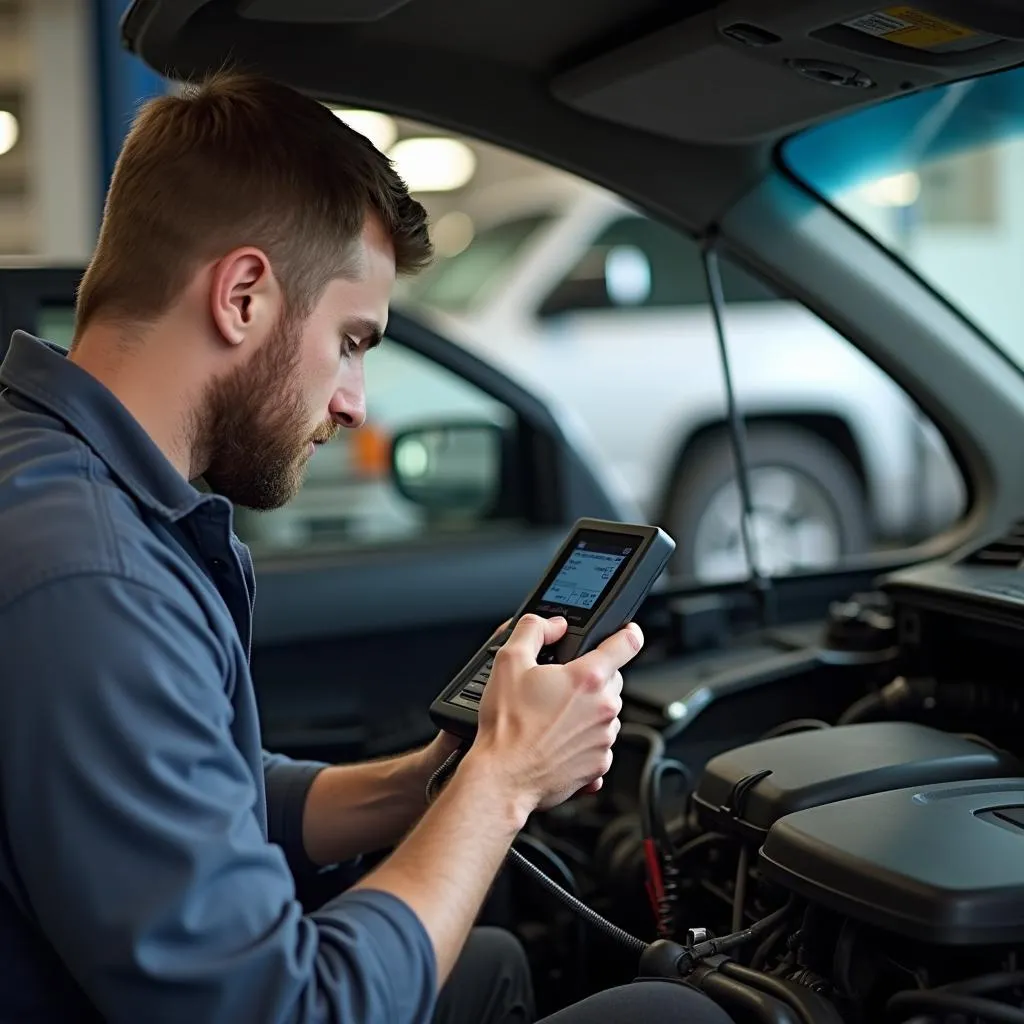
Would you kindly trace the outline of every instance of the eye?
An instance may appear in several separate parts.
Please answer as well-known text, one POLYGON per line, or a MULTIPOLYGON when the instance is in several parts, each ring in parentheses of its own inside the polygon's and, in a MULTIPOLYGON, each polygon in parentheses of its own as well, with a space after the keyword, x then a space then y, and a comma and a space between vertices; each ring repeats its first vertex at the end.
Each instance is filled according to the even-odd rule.
POLYGON ((359 349, 360 344, 359 340, 349 335, 343 335, 341 339, 341 353, 343 357, 349 357, 356 353, 359 349))

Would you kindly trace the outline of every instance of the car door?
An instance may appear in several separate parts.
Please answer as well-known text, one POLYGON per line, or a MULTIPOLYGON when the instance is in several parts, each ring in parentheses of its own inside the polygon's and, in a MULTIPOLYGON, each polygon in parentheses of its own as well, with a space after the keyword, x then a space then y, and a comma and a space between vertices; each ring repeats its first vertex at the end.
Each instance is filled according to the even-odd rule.
MULTIPOLYGON (((236 510, 236 530, 252 549, 258 580, 252 662, 267 746, 296 755, 340 759, 395 750, 424 738, 431 730, 425 709, 435 694, 489 632, 510 615, 536 579, 571 523, 579 516, 620 517, 621 513, 586 460, 570 443, 549 408, 487 364, 408 317, 393 312, 384 344, 367 358, 368 422, 364 431, 346 432, 315 456, 302 491, 285 509, 259 514, 236 510), (476 444, 474 471, 489 497, 480 507, 429 508, 398 491, 388 457, 393 437, 422 425, 441 426, 457 424, 466 436, 494 437, 494 444, 476 444)), ((78 268, 0 268, 0 332, 21 328, 65 345, 70 343, 78 268)))

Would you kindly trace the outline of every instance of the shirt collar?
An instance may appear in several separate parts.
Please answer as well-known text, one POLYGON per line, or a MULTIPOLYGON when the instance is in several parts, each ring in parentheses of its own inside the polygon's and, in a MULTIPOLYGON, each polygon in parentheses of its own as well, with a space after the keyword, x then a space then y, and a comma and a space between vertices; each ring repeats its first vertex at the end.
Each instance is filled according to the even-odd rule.
POLYGON ((171 521, 176 521, 206 502, 224 500, 200 492, 179 473, 137 421, 116 397, 93 376, 65 357, 63 350, 21 331, 15 331, 5 354, 0 344, 0 385, 30 400, 61 420, 90 447, 118 479, 122 486, 141 503, 171 521))

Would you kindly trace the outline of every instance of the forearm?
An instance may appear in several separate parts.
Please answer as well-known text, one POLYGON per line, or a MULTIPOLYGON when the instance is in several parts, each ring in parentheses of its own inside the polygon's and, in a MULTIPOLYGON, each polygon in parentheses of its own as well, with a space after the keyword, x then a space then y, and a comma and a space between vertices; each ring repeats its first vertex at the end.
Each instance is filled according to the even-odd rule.
POLYGON ((438 798, 392 855, 355 887, 389 892, 409 906, 422 923, 434 946, 439 986, 443 984, 461 950, 517 832, 524 826, 530 808, 503 790, 485 764, 474 762, 470 754, 438 798))
POLYGON ((320 865, 332 864, 393 845, 407 833, 426 809, 425 791, 432 769, 422 750, 398 757, 363 764, 328 767, 319 773, 308 791, 303 817, 303 839, 306 851, 311 860, 320 865))

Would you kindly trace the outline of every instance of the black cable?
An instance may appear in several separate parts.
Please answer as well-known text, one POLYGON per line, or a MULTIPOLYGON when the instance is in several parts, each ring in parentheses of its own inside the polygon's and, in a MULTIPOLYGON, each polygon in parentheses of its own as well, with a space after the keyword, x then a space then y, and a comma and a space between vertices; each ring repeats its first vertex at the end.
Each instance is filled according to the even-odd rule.
POLYGON ((567 892, 515 849, 510 849, 509 855, 514 864, 525 870, 543 887, 581 917, 588 923, 611 939, 626 947, 632 952, 639 956, 647 949, 648 943, 633 936, 604 918, 581 901, 567 892))
MULTIPOLYGON (((518 851, 513 848, 508 851, 509 859, 532 876, 539 884, 587 922, 609 938, 623 945, 639 956, 647 949, 648 944, 608 921, 551 879, 518 851)), ((460 748, 452 753, 431 776, 426 789, 428 803, 433 803, 445 782, 456 768, 464 753, 464 749, 460 748)))
POLYGON ((665 802, 662 792, 662 781, 667 774, 677 774, 685 780, 687 798, 693 789, 693 778, 689 769, 681 762, 668 758, 662 758, 653 764, 645 785, 641 790, 641 801, 646 804, 649 832, 644 837, 651 840, 660 869, 662 891, 656 902, 657 932, 663 938, 673 939, 678 929, 679 904, 683 888, 682 874, 669 832, 665 802))
POLYGON ((563 888, 578 899, 579 889, 575 876, 566 862, 542 840, 526 832, 520 832, 514 841, 515 845, 528 848, 547 860, 556 873, 561 876, 563 888))
POLYGON ((832 728, 829 723, 820 719, 802 718, 782 723, 769 730, 760 736, 759 740, 766 740, 804 731, 818 730, 832 728))
POLYGON ((650 830, 647 834, 659 844, 663 844, 666 854, 671 846, 671 839, 668 832, 661 790, 662 781, 667 774, 676 774, 682 777, 686 784, 686 795, 692 792, 694 784, 692 773, 682 762, 669 758, 662 758, 653 764, 646 782, 646 789, 640 789, 646 803, 650 830))
POLYGON ((655 728, 636 723, 628 722, 622 725, 619 734, 619 738, 643 740, 649 747, 649 758, 656 760, 664 755, 665 749, 664 739, 661 733, 655 728))
POLYGON ((656 764, 664 757, 665 745, 662 735, 652 727, 629 723, 623 725, 619 733, 619 738, 643 740, 648 746, 648 754, 641 771, 639 790, 641 827, 644 838, 652 838, 653 832, 651 789, 651 780, 656 764))
POLYGON ((461 760, 465 750, 461 747, 448 755, 444 762, 437 768, 428 781, 426 789, 426 796, 428 804, 433 803, 444 783, 455 769, 461 760))
POLYGON ((677 917, 680 893, 682 888, 681 874, 676 864, 665 816, 661 791, 662 781, 666 774, 675 773, 684 777, 688 794, 694 785, 692 775, 682 762, 665 758, 665 741, 661 733, 651 727, 629 723, 622 727, 619 736, 644 741, 649 749, 641 773, 638 798, 642 839, 652 845, 660 874, 661 890, 654 908, 658 934, 664 938, 674 938, 678 925, 677 917))
POLYGON ((749 847, 744 843, 740 848, 738 858, 732 905, 731 932, 735 933, 740 931, 742 927, 746 900, 747 884, 749 873, 749 847))
POLYGON ((687 955, 692 962, 723 953, 753 941, 770 931, 789 914, 794 904, 794 898, 790 897, 785 905, 743 930, 724 936, 705 940, 687 949, 687 955))
POLYGON ((979 994, 1007 990, 1019 987, 1024 987, 1024 971, 1018 970, 983 975, 973 978, 936 987, 935 991, 944 992, 952 992, 960 994, 979 994))
MULTIPOLYGON (((522 831, 516 838, 515 843, 526 847, 547 860, 557 873, 561 875, 567 891, 578 898, 579 890, 575 876, 569 866, 544 840, 522 831)), ((576 950, 575 965, 577 991, 581 999, 585 989, 587 964, 587 943, 586 922, 576 914, 573 919, 576 950)))
MULTIPOLYGON (((1003 1024, 1024 1024, 1024 1010, 974 996, 962 995, 944 991, 929 990, 901 992, 891 998, 885 1008, 891 1015, 903 1010, 918 1013, 923 1010, 941 1012, 947 1014, 959 1014, 972 1018, 1003 1024)), ((899 1017, 895 1019, 905 1021, 907 1017, 899 1017)))

